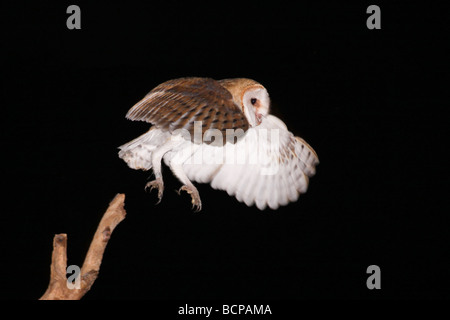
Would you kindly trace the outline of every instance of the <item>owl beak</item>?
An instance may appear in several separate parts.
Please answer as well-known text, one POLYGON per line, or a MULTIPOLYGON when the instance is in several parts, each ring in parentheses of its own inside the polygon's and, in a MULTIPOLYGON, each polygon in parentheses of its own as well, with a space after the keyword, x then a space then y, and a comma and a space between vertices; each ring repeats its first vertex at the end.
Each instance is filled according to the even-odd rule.
POLYGON ((261 124, 262 120, 262 116, 261 114, 256 112, 255 114, 256 116, 256 124, 259 125, 261 124))

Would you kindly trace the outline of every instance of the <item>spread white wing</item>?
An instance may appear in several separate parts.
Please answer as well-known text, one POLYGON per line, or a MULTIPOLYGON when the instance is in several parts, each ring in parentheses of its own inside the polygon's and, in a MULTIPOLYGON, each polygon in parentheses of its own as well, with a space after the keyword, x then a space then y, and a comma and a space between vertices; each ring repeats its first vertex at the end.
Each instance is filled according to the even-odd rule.
POLYGON ((243 202, 248 206, 256 205, 261 211, 267 207, 274 209, 297 200, 300 194, 306 192, 310 177, 315 174, 315 167, 319 162, 317 155, 311 147, 302 139, 293 135, 282 121, 274 116, 268 114, 259 126, 248 128, 244 138, 234 144, 228 143, 223 147, 216 147, 205 144, 197 145, 190 143, 183 143, 184 150, 174 150, 165 157, 166 162, 176 161, 181 162, 184 171, 190 180, 202 183, 210 183, 213 188, 226 191, 230 195, 236 197, 238 201, 243 202), (184 157, 179 156, 184 153, 184 157))

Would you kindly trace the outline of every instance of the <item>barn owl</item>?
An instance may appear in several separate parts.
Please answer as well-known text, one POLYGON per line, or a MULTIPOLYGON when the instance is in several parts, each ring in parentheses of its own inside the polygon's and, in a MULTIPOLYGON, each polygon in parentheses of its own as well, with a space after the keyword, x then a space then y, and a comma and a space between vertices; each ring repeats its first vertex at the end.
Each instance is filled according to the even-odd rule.
POLYGON ((316 152, 302 139, 293 135, 282 121, 269 113, 270 99, 267 90, 259 83, 253 80, 244 78, 228 79, 218 81, 210 78, 186 77, 167 81, 157 86, 127 112, 126 118, 133 121, 145 121, 153 124, 149 131, 135 139, 119 147, 119 155, 132 169, 153 170, 155 179, 146 184, 145 189, 158 189, 158 204, 162 199, 164 187, 161 169, 162 159, 183 185, 178 192, 185 191, 191 195, 193 208, 197 211, 201 211, 202 203, 198 191, 192 182, 208 183, 215 189, 223 190, 248 206, 256 205, 258 209, 263 210, 267 207, 274 209, 298 200, 299 194, 306 192, 309 182, 309 178, 315 174, 315 167, 319 162, 316 152))

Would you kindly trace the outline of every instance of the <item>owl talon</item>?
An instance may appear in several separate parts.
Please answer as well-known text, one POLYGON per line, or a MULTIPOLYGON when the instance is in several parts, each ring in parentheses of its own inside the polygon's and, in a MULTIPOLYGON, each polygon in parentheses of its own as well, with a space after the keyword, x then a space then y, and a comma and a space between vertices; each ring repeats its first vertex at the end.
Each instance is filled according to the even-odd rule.
POLYGON ((184 185, 179 189, 178 194, 182 193, 181 192, 181 191, 185 191, 192 196, 192 209, 195 211, 193 212, 197 212, 201 211, 202 207, 202 203, 198 192, 196 188, 194 186, 190 186, 184 185))
POLYGON ((164 188, 164 186, 162 178, 158 178, 154 180, 149 182, 145 185, 145 190, 146 192, 148 188, 149 189, 148 192, 151 192, 154 188, 158 189, 158 200, 156 204, 158 204, 161 202, 163 194, 164 188))

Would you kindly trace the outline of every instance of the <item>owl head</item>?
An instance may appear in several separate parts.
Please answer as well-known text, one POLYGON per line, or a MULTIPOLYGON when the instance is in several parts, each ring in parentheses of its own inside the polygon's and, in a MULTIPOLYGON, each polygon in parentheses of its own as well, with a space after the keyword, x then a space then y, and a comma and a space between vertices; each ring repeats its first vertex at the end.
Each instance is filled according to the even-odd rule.
POLYGON ((264 117, 269 113, 270 105, 270 99, 267 90, 259 83, 253 80, 245 78, 238 78, 234 79, 227 79, 219 81, 232 95, 236 105, 240 106, 248 121, 251 126, 254 127, 259 125, 264 117))

